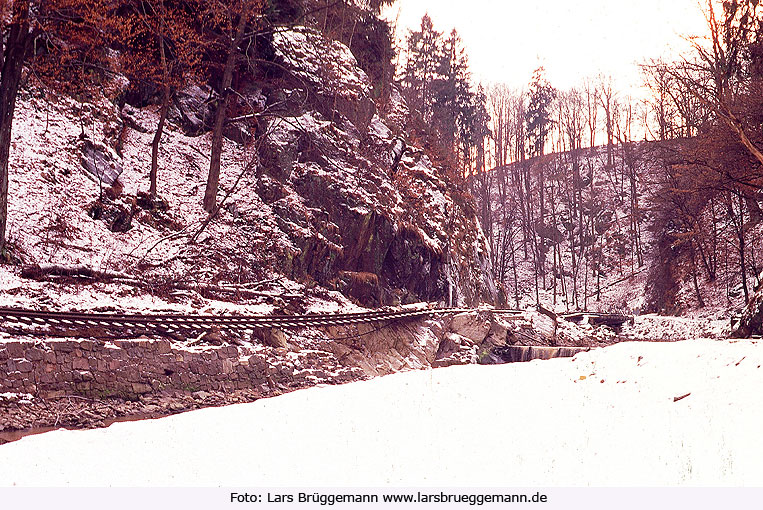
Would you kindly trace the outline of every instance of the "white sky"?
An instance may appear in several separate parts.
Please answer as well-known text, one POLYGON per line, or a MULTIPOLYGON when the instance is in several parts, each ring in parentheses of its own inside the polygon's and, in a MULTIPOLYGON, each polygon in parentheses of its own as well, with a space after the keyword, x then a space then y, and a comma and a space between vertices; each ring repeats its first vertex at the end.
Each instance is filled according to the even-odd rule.
POLYGON ((631 91, 640 86, 640 75, 636 64, 647 58, 673 54, 687 46, 682 34, 704 34, 704 19, 697 0, 481 0, 457 1, 397 0, 396 4, 386 10, 387 19, 398 20, 398 38, 404 38, 408 28, 417 28, 424 13, 428 12, 437 30, 447 32, 456 27, 466 47, 474 80, 486 83, 502 82, 517 88, 527 85, 534 69, 543 64, 552 86, 563 89, 581 84, 585 77, 600 74, 613 75, 617 89, 631 91))

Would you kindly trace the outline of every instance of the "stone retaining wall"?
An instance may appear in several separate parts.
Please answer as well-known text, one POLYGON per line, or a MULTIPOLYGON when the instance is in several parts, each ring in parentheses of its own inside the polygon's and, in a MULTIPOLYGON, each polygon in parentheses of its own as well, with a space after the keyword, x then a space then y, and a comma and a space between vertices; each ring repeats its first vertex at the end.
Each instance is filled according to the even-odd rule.
POLYGON ((0 343, 0 392, 28 393, 44 398, 75 394, 98 397, 116 396, 134 398, 140 395, 169 389, 189 391, 212 390, 230 391, 240 389, 260 388, 271 391, 274 387, 291 388, 323 382, 338 382, 342 379, 349 380, 358 377, 350 368, 330 375, 304 366, 308 365, 323 366, 325 360, 315 359, 313 363, 300 363, 300 367, 268 357, 267 352, 254 352, 254 348, 235 346, 206 346, 202 348, 178 348, 169 341, 162 339, 115 340, 107 342, 87 339, 40 341, 15 341, 0 343))

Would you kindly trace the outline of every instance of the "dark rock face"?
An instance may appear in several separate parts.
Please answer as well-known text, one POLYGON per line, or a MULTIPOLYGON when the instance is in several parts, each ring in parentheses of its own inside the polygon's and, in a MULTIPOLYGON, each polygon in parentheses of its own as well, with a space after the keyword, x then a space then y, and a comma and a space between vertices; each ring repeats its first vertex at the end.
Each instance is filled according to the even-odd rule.
POLYGON ((373 210, 365 214, 352 213, 340 222, 340 230, 344 232, 345 248, 342 262, 344 267, 348 270, 367 272, 381 274, 384 257, 390 246, 394 237, 394 227, 389 218, 373 210))
POLYGON ((663 231, 658 244, 659 256, 662 263, 655 266, 649 276, 647 287, 646 313, 677 314, 681 311, 677 303, 676 296, 680 286, 676 280, 678 257, 677 248, 673 247, 672 236, 663 231))
POLYGON ((748 304, 743 311, 738 326, 731 334, 735 337, 748 337, 754 335, 759 335, 763 334, 763 286, 753 294, 748 304))
POLYGON ((383 262, 382 273, 385 279, 391 287, 404 289, 416 296, 426 296, 428 300, 445 300, 447 296, 447 282, 443 273, 444 267, 443 253, 426 246, 418 236, 416 232, 403 228, 392 240, 383 262))
POLYGON ((212 120, 214 114, 215 94, 210 87, 204 86, 192 85, 178 92, 170 108, 168 117, 171 122, 181 127, 186 134, 192 136, 199 135, 210 129, 213 124, 212 120))
POLYGON ((288 237, 291 247, 282 263, 284 272, 297 279, 307 276, 328 287, 338 289, 368 307, 418 301, 439 301, 466 304, 495 300, 487 243, 475 214, 471 199, 441 177, 424 152, 394 134, 387 125, 401 125, 408 111, 399 94, 394 94, 381 117, 376 113, 369 80, 346 47, 311 30, 299 29, 274 36, 275 57, 284 76, 278 78, 293 87, 287 95, 283 87, 264 88, 263 105, 284 104, 281 116, 260 119, 260 128, 267 136, 259 141, 258 196, 271 210, 278 228, 288 237))

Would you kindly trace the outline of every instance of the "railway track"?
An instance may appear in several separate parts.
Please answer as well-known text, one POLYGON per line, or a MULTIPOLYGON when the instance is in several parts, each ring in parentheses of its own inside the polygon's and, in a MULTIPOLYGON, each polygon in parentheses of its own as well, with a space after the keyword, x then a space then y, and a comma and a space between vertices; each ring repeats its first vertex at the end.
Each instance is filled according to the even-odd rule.
MULTIPOLYGON (((212 330, 249 330, 259 328, 296 328, 347 325, 396 321, 427 316, 456 314, 475 310, 468 308, 454 308, 386 310, 350 313, 334 313, 291 315, 235 315, 130 314, 40 311, 10 308, 0 308, 0 323, 5 326, 48 327, 58 331, 90 329, 145 331, 163 333, 201 332, 212 330)), ((489 310, 493 313, 506 314, 522 314, 520 310, 489 310)))
MULTIPOLYGON (((348 313, 324 313, 293 315, 214 315, 192 314, 133 314, 45 311, 11 308, 0 308, 0 327, 17 334, 41 334, 40 328, 45 328, 48 333, 75 336, 78 331, 88 335, 94 330, 102 331, 104 336, 131 335, 149 333, 164 335, 184 336, 212 331, 252 330, 262 328, 296 329, 308 327, 342 326, 375 323, 387 323, 420 317, 450 315, 467 312, 487 312, 510 318, 519 318, 523 312, 515 309, 455 308, 429 308, 373 311, 348 313)), ((559 318, 579 323, 585 316, 594 325, 604 324, 618 327, 630 317, 618 314, 601 314, 585 312, 575 312, 559 315, 554 314, 553 322, 559 318)))

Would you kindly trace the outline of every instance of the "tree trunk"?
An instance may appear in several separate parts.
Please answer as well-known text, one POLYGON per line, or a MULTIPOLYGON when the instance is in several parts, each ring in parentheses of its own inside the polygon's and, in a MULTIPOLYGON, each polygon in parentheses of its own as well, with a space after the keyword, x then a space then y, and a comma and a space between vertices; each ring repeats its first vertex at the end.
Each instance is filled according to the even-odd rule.
POLYGON ((152 200, 156 198, 157 194, 158 155, 159 146, 170 105, 170 89, 169 85, 166 85, 164 90, 159 122, 152 142, 152 158, 150 174, 150 188, 149 193, 152 200))
POLYGON ((2 69, 2 78, 0 82, 0 256, 4 252, 7 221, 8 189, 8 177, 13 117, 18 90, 21 79, 24 62, 32 39, 29 24, 29 1, 14 1, 13 6, 13 22, 9 27, 3 56, 2 69))
POLYGON ((696 256, 694 244, 693 240, 690 247, 691 249, 692 275, 693 284, 699 308, 704 308, 705 304, 699 287, 696 260, 696 256))
POLYGON ((220 96, 216 113, 212 137, 212 143, 210 161, 210 166, 203 204, 204 209, 211 214, 215 211, 220 172, 222 147, 222 132, 226 117, 231 95, 230 92, 236 60, 237 50, 243 38, 249 15, 249 5, 243 11, 237 25, 235 34, 231 41, 229 48, 220 89, 220 96))
POLYGON ((743 290, 745 299, 745 303, 749 303, 749 292, 746 269, 746 257, 745 253, 746 249, 745 236, 744 209, 744 202, 740 193, 739 198, 739 203, 740 211, 739 215, 738 246, 740 262, 740 268, 743 290))
POLYGON ((512 229, 511 240, 511 248, 512 268, 513 276, 514 292, 514 296, 516 308, 520 307, 519 295, 518 284, 518 280, 517 265, 515 255, 515 251, 513 231, 512 229))
MULTIPOLYGON (((169 70, 165 51, 164 34, 164 25, 162 20, 158 37, 159 49, 164 81, 164 87, 159 121, 157 127, 152 143, 152 159, 150 173, 150 186, 149 195, 153 201, 157 195, 158 154, 160 143, 170 104, 171 87, 170 83, 169 70)), ((161 16, 165 15, 163 2, 160 2, 161 16)))

